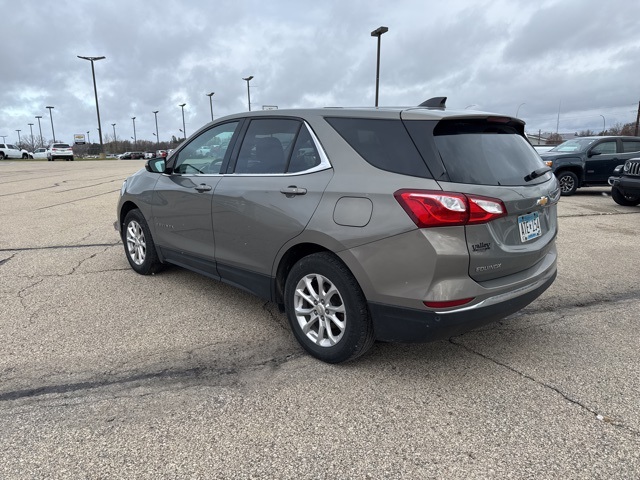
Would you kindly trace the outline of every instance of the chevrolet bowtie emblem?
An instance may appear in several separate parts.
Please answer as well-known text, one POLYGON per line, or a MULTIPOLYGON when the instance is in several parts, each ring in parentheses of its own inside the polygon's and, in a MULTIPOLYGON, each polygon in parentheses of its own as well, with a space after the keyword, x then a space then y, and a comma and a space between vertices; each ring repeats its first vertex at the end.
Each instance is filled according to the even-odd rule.
POLYGON ((544 206, 548 204, 549 200, 550 199, 546 196, 543 196, 539 198, 536 203, 539 206, 544 206))

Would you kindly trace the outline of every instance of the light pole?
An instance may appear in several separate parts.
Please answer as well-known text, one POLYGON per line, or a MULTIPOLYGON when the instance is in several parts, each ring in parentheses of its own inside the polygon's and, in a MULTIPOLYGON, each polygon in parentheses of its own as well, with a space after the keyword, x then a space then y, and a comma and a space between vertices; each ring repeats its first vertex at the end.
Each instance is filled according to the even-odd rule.
POLYGON ((212 92, 205 95, 208 96, 210 101, 211 119, 212 122, 214 119, 213 115, 212 102, 212 97, 215 93, 216 92, 212 92))
POLYGON ((98 57, 90 57, 78 56, 78 58, 87 60, 91 62, 92 74, 97 114, 98 124, 98 128, 100 144, 100 154, 101 158, 104 158, 103 142, 102 137, 101 125, 99 108, 97 90, 95 76, 94 61, 105 59, 106 57, 102 56, 98 57))
POLYGON ((518 107, 516 111, 516 113, 515 117, 518 118, 519 109, 523 106, 527 104, 525 103, 521 103, 518 107))
POLYGON ((0 135, 3 139, 3 143, 6 143, 6 136, 4 135, 0 135))
POLYGON ((182 111, 183 129, 182 131, 184 136, 184 139, 186 139, 186 130, 184 112, 184 108, 186 105, 186 103, 185 103, 178 105, 181 107, 182 111))
POLYGON ((85 132, 87 133, 87 143, 91 144, 90 139, 90 131, 85 132))
POLYGON ((30 125, 31 142, 31 146, 32 150, 35 150, 35 146, 33 134, 33 128, 32 128, 34 124, 32 123, 28 123, 29 127, 30 125))
POLYGON ((50 116, 51 122, 52 131, 53 141, 55 144, 55 134, 53 122, 52 117, 52 109, 56 108, 53 106, 46 106, 47 109, 49 109, 50 116))
POLYGON ((40 118, 41 120, 42 116, 35 116, 35 117, 38 121, 40 136, 40 143, 39 141, 41 148, 43 145, 43 139, 42 134, 40 118))
POLYGON ((371 36, 377 37, 377 60, 376 77, 375 100, 375 106, 378 107, 379 89, 379 83, 380 61, 380 54, 381 38, 382 34, 388 32, 388 27, 382 26, 371 32, 371 36))
POLYGON ((155 137, 156 135, 157 145, 158 150, 159 148, 159 139, 158 128, 157 113, 160 111, 153 111, 155 118, 156 132, 155 137))
POLYGON ((114 142, 114 151, 113 153, 115 154, 117 150, 116 130, 115 128, 116 124, 117 123, 112 123, 113 130, 114 142))
POLYGON ((601 116, 603 120, 603 131, 602 135, 604 136, 606 131, 606 125, 605 116, 601 114, 598 115, 601 116))
POLYGON ((21 141, 20 134, 21 130, 19 129, 17 129, 16 132, 18 133, 18 137, 19 141, 18 140, 18 145, 20 145, 21 141))
POLYGON ((133 131, 134 135, 133 140, 134 138, 134 150, 138 149, 137 148, 137 140, 136 133, 135 122, 136 116, 132 117, 133 127, 133 131))
POLYGON ((251 111, 250 93, 250 89, 249 82, 255 77, 253 76, 252 75, 245 78, 241 78, 247 82, 247 86, 248 104, 248 110, 251 111))

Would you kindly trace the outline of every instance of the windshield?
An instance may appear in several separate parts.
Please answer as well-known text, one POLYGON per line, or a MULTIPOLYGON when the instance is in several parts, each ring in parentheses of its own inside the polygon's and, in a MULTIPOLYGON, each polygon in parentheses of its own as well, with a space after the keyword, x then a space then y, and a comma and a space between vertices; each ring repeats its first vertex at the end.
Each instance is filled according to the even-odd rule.
POLYGON ((579 152, 585 151, 596 139, 581 138, 583 139, 574 139, 566 141, 550 150, 550 152, 568 153, 579 152))

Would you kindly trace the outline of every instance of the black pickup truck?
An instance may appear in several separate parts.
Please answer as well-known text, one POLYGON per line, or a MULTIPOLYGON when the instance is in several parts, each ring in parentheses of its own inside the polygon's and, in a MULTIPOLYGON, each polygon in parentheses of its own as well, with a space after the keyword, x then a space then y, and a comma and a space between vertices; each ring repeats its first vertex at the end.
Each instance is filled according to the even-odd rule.
POLYGON ((598 137, 580 137, 569 140, 540 155, 547 166, 551 167, 559 182, 561 189, 561 194, 566 196, 571 195, 580 187, 606 185, 615 168, 631 158, 640 156, 640 137, 616 136, 602 136, 598 137))
POLYGON ((617 166, 614 170, 613 174, 609 179, 609 183, 612 187, 611 195, 614 201, 620 205, 625 206, 636 206, 640 204, 640 158, 633 158, 628 160, 622 165, 617 166))

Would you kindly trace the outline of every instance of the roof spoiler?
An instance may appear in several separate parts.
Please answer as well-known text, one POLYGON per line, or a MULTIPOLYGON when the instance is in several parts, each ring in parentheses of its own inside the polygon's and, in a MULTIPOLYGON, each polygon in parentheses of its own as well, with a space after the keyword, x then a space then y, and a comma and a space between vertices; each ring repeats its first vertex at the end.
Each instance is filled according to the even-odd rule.
POLYGON ((420 104, 419 107, 434 108, 445 109, 446 107, 446 103, 447 97, 433 97, 420 104))

